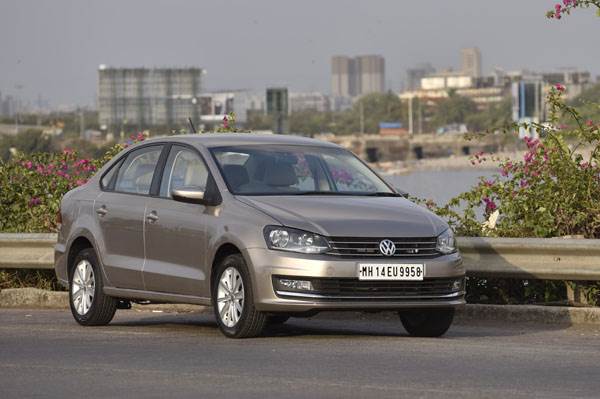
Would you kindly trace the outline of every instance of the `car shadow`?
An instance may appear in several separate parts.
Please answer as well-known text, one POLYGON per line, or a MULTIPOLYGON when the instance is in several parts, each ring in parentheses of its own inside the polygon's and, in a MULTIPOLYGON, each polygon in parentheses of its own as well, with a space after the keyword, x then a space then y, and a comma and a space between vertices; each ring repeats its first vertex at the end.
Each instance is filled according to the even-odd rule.
MULTIPOLYGON (((404 337, 409 338, 396 314, 392 312, 384 312, 373 314, 354 312, 323 312, 313 317, 307 318, 290 318, 285 324, 269 325, 260 337, 267 338, 306 337, 392 337, 404 337)), ((165 332, 174 333, 202 332, 197 328, 212 330, 218 334, 218 327, 213 313, 152 313, 151 315, 133 318, 128 317, 131 313, 123 312, 121 316, 109 325, 116 327, 143 327, 159 328, 165 332)), ((459 320, 455 322, 447 333, 439 339, 454 339, 517 336, 548 331, 563 330, 570 325, 554 324, 526 323, 507 323, 495 321, 477 320, 459 320)), ((140 312, 136 312, 136 316, 141 316, 140 312)))

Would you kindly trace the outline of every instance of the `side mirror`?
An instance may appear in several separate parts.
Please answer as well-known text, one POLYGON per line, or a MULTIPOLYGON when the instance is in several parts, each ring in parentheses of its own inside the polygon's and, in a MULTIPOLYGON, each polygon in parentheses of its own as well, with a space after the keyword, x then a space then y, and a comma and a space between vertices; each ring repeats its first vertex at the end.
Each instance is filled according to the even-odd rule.
POLYGON ((184 188, 180 189, 176 189, 172 190, 171 195, 173 200, 186 203, 201 204, 206 204, 205 196, 205 192, 198 189, 192 188, 184 188))

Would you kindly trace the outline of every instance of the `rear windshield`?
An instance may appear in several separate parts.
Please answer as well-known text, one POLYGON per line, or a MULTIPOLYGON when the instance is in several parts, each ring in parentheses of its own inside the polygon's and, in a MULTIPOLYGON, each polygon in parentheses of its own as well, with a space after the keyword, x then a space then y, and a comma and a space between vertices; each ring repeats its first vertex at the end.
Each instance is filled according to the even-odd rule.
POLYGON ((213 148, 211 151, 231 192, 235 194, 250 195, 295 195, 310 194, 339 195, 355 195, 379 193, 393 193, 388 185, 356 157, 348 151, 342 149, 314 146, 261 146, 249 145, 247 146, 233 146, 213 148))

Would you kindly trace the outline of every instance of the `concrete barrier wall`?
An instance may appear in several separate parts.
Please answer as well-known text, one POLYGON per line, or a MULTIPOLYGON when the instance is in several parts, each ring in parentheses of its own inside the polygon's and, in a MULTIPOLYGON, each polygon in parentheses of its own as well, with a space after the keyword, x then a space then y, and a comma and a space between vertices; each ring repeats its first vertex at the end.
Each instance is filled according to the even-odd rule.
MULTIPOLYGON (((469 275, 487 277, 507 277, 564 280, 600 280, 600 240, 577 239, 499 238, 459 237, 458 242, 469 275)), ((56 234, 0 234, 0 268, 53 269, 53 247, 56 241, 56 234)))

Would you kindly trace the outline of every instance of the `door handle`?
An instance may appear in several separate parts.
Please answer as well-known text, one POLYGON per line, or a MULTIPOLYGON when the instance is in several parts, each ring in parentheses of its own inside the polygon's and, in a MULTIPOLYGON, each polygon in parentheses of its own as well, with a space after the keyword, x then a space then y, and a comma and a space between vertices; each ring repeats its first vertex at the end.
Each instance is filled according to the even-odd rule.
POLYGON ((154 223, 154 222, 158 221, 159 218, 156 212, 157 211, 153 211, 149 213, 146 218, 150 223, 154 223))
POLYGON ((108 211, 105 205, 103 205, 95 211, 101 217, 107 214, 108 212, 108 211))

